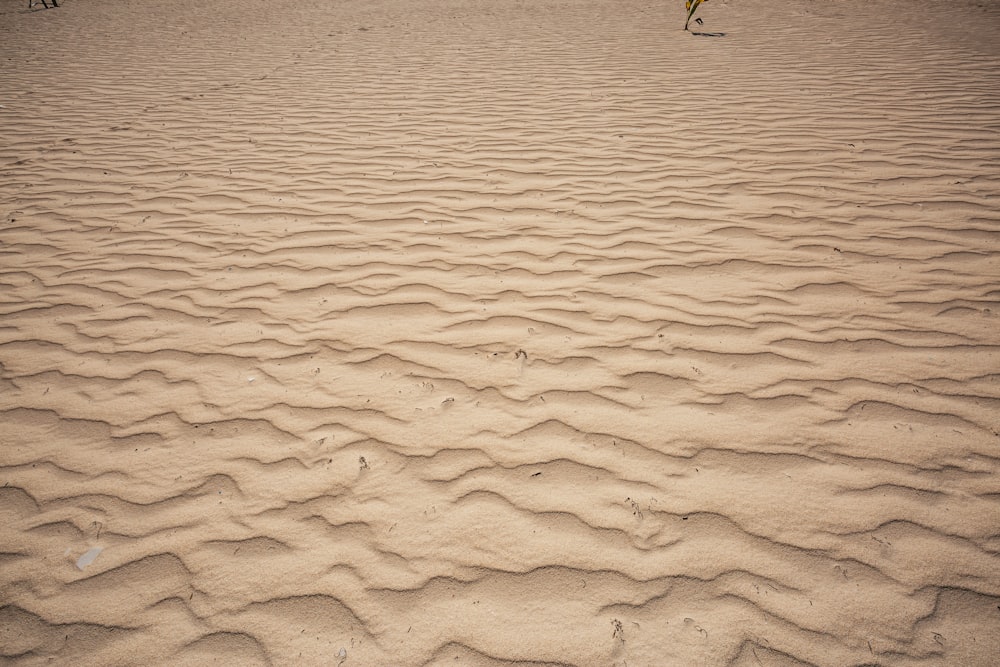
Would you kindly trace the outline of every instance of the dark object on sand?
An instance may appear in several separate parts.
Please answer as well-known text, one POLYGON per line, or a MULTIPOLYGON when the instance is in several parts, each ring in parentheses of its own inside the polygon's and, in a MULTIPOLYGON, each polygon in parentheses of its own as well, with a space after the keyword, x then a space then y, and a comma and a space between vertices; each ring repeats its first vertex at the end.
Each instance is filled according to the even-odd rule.
MULTIPOLYGON (((699 5, 708 0, 687 0, 685 3, 685 7, 688 12, 687 19, 686 24, 685 22, 684 30, 688 30, 691 19, 694 14, 699 6, 699 5)), ((699 25, 702 23, 699 19, 698 21, 699 25)))
POLYGON ((46 9, 50 9, 49 2, 51 2, 52 7, 59 7, 58 0, 29 0, 28 10, 32 9, 35 5, 40 4, 46 8, 46 9))

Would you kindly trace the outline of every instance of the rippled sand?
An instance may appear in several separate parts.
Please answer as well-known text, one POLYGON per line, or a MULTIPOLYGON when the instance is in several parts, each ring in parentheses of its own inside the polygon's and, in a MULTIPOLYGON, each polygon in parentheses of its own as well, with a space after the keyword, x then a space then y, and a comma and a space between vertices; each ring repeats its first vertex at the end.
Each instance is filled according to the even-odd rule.
POLYGON ((58 9, 27 12, 25 0, 0 0, 0 661, 5 664, 456 665, 997 665, 1000 642, 1000 2, 714 1, 700 9, 708 36, 683 33, 683 3, 646 0, 225 0, 67 1, 58 9))

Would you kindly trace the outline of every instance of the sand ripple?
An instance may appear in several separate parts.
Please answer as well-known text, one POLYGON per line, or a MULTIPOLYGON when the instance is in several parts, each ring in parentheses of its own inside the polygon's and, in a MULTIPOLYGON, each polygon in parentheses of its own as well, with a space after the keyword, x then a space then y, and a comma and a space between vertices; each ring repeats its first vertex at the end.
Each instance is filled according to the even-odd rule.
POLYGON ((561 2, 244 0, 99 3, 66 0, 59 10, 25 12, 21 2, 3 0, 0 24, 0 339, 0 658, 12 664, 107 664, 439 665, 992 665, 1000 653, 1000 211, 1000 7, 993 3, 842 2, 712 3, 699 12, 720 38, 684 35, 681 8, 638 0, 561 2), (76 560, 92 546, 103 550, 81 570, 76 560))

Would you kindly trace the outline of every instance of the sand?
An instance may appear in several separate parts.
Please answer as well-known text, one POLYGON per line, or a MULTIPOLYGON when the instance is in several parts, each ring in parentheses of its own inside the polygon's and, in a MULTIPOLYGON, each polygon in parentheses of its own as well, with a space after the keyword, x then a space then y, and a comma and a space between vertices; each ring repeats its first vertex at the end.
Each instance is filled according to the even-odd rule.
POLYGON ((704 35, 685 34, 680 0, 143 0, 65 0, 59 9, 27 11, 25 0, 0 0, 0 663, 15 665, 816 665, 997 665, 1000 640, 1000 2, 713 0, 699 10, 704 35))

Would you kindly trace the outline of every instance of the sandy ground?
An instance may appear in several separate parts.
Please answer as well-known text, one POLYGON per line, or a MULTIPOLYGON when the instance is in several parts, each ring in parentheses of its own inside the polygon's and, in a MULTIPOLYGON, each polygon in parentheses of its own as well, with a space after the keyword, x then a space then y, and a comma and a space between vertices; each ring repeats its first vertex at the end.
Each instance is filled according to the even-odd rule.
POLYGON ((26 0, 0 0, 0 663, 15 665, 629 665, 997 665, 1000 630, 1000 2, 871 0, 712 1, 702 7, 704 36, 683 33, 683 3, 645 0, 64 0, 61 9, 26 12, 26 0))

